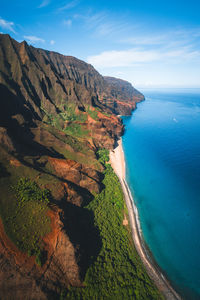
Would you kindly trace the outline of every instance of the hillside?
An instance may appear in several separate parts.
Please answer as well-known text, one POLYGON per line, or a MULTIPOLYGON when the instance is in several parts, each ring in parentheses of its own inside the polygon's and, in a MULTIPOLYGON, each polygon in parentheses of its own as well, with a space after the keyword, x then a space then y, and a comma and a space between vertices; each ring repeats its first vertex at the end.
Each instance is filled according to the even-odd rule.
MULTIPOLYGON (((101 76, 92 66, 75 58, 29 46, 26 42, 18 43, 9 36, 0 34, 0 93, 1 97, 0 120, 0 213, 1 217, 0 230, 0 298, 7 299, 58 299, 63 292, 67 295, 72 287, 84 290, 85 285, 93 264, 103 255, 107 255, 107 250, 102 254, 103 238, 96 212, 97 198, 103 195, 106 185, 105 177, 113 178, 104 160, 107 155, 106 149, 112 149, 124 130, 122 122, 118 114, 130 114, 137 102, 145 98, 126 81, 101 76)), ((135 273, 141 273, 136 281, 146 295, 156 293, 141 264, 137 267, 138 259, 129 240, 128 230, 123 229, 124 239, 129 244, 127 255, 135 273), (149 288, 144 288, 146 283, 149 288)), ((120 218, 124 216, 124 208, 120 203, 120 218)), ((116 225, 122 226, 116 217, 116 225)), ((136 289, 133 282, 132 291, 136 289)))

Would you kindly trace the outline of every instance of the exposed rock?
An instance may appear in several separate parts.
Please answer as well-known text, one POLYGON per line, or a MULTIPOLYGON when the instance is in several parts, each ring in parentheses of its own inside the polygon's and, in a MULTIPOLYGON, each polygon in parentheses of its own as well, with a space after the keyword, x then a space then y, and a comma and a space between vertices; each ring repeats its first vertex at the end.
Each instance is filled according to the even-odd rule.
POLYGON ((109 77, 105 76, 104 78, 108 85, 108 97, 105 97, 105 102, 107 106, 111 107, 112 111, 116 114, 125 115, 130 115, 132 111, 136 108, 136 103, 144 100, 144 96, 137 90, 128 82, 127 81, 112 77, 109 77), (109 96, 111 95, 112 97, 109 96))
POLYGON ((60 54, 28 46, 26 42, 19 43, 12 39, 7 35, 0 34, 0 89, 4 106, 5 119, 8 115, 14 115, 20 112, 28 122, 33 119, 41 120, 44 115, 44 110, 50 114, 55 114, 59 110, 63 103, 74 103, 80 108, 89 105, 98 106, 106 110, 110 109, 113 113, 122 114, 126 112, 126 104, 129 103, 126 114, 130 114, 130 107, 135 108, 135 103, 144 99, 143 95, 133 88, 131 84, 125 81, 109 77, 103 77, 90 65, 74 57, 68 56, 64 56, 60 54))
POLYGON ((68 201, 69 201, 79 206, 85 201, 89 201, 92 197, 92 193, 100 193, 101 174, 95 170, 86 166, 71 160, 57 159, 49 157, 49 161, 55 170, 59 177, 63 178, 65 180, 64 185, 68 195, 68 201))
POLYGON ((60 211, 56 209, 48 211, 51 218, 51 224, 52 230, 43 240, 45 249, 47 254, 47 258, 45 263, 42 267, 36 266, 34 257, 28 257, 27 254, 21 252, 17 248, 8 238, 5 233, 1 221, 0 222, 0 272, 0 298, 5 299, 50 299, 55 297, 60 294, 63 289, 70 285, 77 286, 82 286, 81 282, 79 278, 79 269, 76 260, 74 247, 70 241, 63 228, 63 225, 59 216, 60 211))

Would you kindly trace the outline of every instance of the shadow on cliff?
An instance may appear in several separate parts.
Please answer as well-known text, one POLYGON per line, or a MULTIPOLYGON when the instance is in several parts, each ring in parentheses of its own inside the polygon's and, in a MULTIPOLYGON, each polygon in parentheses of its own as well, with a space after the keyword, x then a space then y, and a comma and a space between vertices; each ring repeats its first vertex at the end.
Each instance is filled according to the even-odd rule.
POLYGON ((9 177, 11 175, 7 170, 1 162, 0 165, 0 178, 7 177, 9 177))
MULTIPOLYGON (((29 127, 36 127, 34 120, 39 120, 39 118, 34 112, 33 108, 28 106, 26 100, 21 93, 19 86, 13 82, 9 82, 12 86, 13 90, 17 91, 16 94, 12 93, 5 85, 0 84, 1 103, 0 120, 0 127, 6 128, 7 134, 11 140, 14 147, 14 155, 21 163, 42 173, 50 175, 63 182, 68 184, 70 188, 76 192, 77 194, 82 196, 82 208, 68 202, 62 203, 62 208, 64 211, 64 219, 62 220, 64 224, 64 228, 71 241, 75 247, 78 264, 80 268, 80 275, 82 279, 85 277, 86 272, 89 267, 96 259, 102 246, 99 230, 94 226, 94 213, 83 207, 86 205, 93 199, 93 195, 85 188, 79 186, 79 185, 58 176, 45 169, 45 163, 38 163, 37 156, 48 156, 58 158, 64 158, 64 156, 53 149, 50 149, 40 144, 34 140, 34 136, 29 127), (24 158, 32 156, 33 158, 31 163, 24 158), (20 115, 24 118, 15 117, 20 115)), ((9 176, 9 173, 0 165, 0 176, 9 176)))
MULTIPOLYGON (((31 105, 25 98, 22 93, 20 87, 15 81, 4 74, 2 74, 8 84, 8 87, 0 82, 1 105, 0 118, 1 125, 3 121, 4 125, 4 128, 8 121, 13 115, 19 114, 23 115, 24 119, 30 123, 34 123, 32 121, 33 118, 40 120, 40 118, 31 105), (12 90, 16 92, 14 94, 12 90)), ((40 106, 40 102, 39 100, 37 101, 34 99, 39 106, 40 106)))
POLYGON ((20 91, 18 91, 19 87, 13 81, 12 84, 18 92, 16 95, 9 90, 4 84, 0 84, 0 92, 2 101, 1 105, 0 116, 0 127, 6 128, 8 136, 9 136, 13 144, 16 153, 18 153, 20 157, 27 156, 48 155, 52 157, 61 158, 65 158, 53 149, 49 149, 35 141, 34 140, 34 135, 31 131, 29 127, 36 127, 34 120, 39 118, 34 112, 32 107, 27 108, 26 101, 20 91), (21 120, 21 125, 19 121, 19 120, 21 120))
POLYGON ((102 246, 102 242, 100 236, 99 230, 94 224, 94 216, 93 212, 85 208, 76 206, 68 202, 64 204, 64 218, 62 221, 64 225, 64 229, 65 229, 70 239, 76 250, 76 255, 78 264, 80 268, 80 276, 83 281, 87 270, 90 266, 96 259, 100 251, 102 246))

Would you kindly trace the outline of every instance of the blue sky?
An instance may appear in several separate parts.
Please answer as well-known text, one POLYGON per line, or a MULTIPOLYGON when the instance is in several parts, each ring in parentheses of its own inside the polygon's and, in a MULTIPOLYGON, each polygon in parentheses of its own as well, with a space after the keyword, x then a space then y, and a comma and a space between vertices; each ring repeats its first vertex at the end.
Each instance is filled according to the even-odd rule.
POLYGON ((26 41, 33 46, 59 52, 65 55, 72 55, 90 63, 102 74, 121 78, 130 81, 135 87, 163 87, 167 86, 178 87, 200 87, 200 2, 193 0, 188 1, 170 0, 166 1, 144 0, 121 1, 105 0, 97 1, 93 0, 36 0, 32 1, 18 0, 0 0, 0 32, 9 34, 18 41, 26 41))

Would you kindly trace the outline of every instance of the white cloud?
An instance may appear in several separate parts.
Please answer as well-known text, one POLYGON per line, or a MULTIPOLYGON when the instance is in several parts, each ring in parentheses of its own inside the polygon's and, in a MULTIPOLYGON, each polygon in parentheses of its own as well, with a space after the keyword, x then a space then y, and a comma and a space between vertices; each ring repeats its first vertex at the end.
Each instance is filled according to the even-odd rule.
POLYGON ((87 25, 92 27, 93 28, 102 24, 105 24, 106 18, 107 16, 105 12, 98 12, 100 13, 93 14, 89 13, 88 15, 83 16, 84 19, 87 23, 87 25))
POLYGON ((110 22, 107 23, 104 23, 99 25, 96 29, 96 33, 101 36, 105 36, 110 35, 117 33, 119 34, 121 30, 122 32, 126 26, 125 24, 125 26, 122 24, 117 24, 110 22))
POLYGON ((42 8, 48 6, 51 1, 52 0, 43 0, 39 6, 38 7, 38 8, 42 8))
POLYGON ((79 4, 80 1, 78 0, 74 0, 70 2, 68 2, 63 6, 59 8, 58 7, 58 12, 60 12, 71 9, 75 7, 79 4))
POLYGON ((96 32, 103 35, 109 35, 113 38, 117 31, 119 37, 123 36, 125 37, 118 40, 121 49, 106 51, 88 57, 86 60, 97 68, 107 68, 138 66, 144 65, 153 62, 159 62, 163 64, 171 63, 172 64, 180 63, 197 62, 199 65, 200 56, 199 43, 200 45, 199 32, 199 28, 178 29, 170 30, 163 32, 159 31, 153 35, 143 31, 143 35, 141 28, 137 27, 133 31, 133 36, 126 37, 126 23, 124 22, 114 24, 107 22, 105 22, 107 18, 103 21, 104 16, 98 15, 97 21, 96 32), (127 44, 130 46, 124 50, 122 44, 127 44))
POLYGON ((51 45, 54 45, 55 43, 54 39, 53 41, 52 39, 50 42, 51 45))
POLYGON ((122 36, 126 35, 130 27, 126 21, 127 20, 109 20, 108 15, 105 20, 100 24, 96 27, 95 33, 98 35, 103 36, 108 36, 116 42, 116 41, 118 42, 119 41, 119 37, 122 36))
POLYGON ((107 16, 105 12, 101 12, 93 14, 92 13, 90 9, 87 13, 83 14, 74 14, 73 17, 74 20, 78 20, 83 22, 86 30, 89 30, 96 31, 99 26, 106 23, 106 18, 107 16))
POLYGON ((7 21, 1 18, 0 19, 0 27, 1 27, 14 33, 16 33, 14 29, 13 30, 14 23, 12 22, 7 21))
POLYGON ((161 44, 166 43, 166 41, 167 35, 161 34, 163 35, 145 36, 137 36, 131 37, 121 40, 121 42, 130 44, 135 45, 157 45, 161 44))
MULTIPOLYGON (((153 30, 150 25, 141 24, 127 26, 127 22, 125 18, 116 20, 111 18, 109 20, 106 11, 90 17, 89 14, 81 17, 83 22, 85 22, 85 28, 91 30, 96 38, 110 38, 110 43, 106 43, 108 48, 104 52, 100 50, 87 58, 87 61, 103 74, 123 78, 141 86, 176 85, 188 86, 193 85, 199 86, 200 66, 200 27, 183 28, 179 27, 153 30)), ((73 17, 80 18, 79 15, 73 17)))
POLYGON ((125 33, 123 32, 127 32, 127 28, 131 27, 127 24, 126 20, 117 20, 110 16, 106 11, 102 11, 98 13, 92 13, 90 9, 90 11, 84 15, 78 14, 73 15, 74 19, 78 19, 82 20, 85 24, 85 28, 88 30, 92 30, 94 38, 95 37, 97 37, 108 36, 115 39, 117 38, 118 40, 119 35, 125 33))
POLYGON ((167 48, 178 47, 186 45, 194 45, 194 44, 199 42, 200 33, 200 28, 196 28, 180 29, 176 29, 170 30, 163 32, 155 32, 153 35, 146 32, 141 32, 141 29, 139 32, 135 31, 133 36, 129 36, 119 40, 119 42, 136 46, 136 45, 145 46, 163 46, 167 48))
POLYGON ((117 51, 115 50, 111 51, 107 51, 103 52, 98 55, 88 57, 88 62, 96 67, 126 67, 132 65, 136 63, 146 62, 153 61, 159 59, 159 54, 153 51, 140 51, 136 49, 129 49, 131 50, 117 51))
POLYGON ((94 67, 99 68, 126 67, 129 67, 135 65, 149 63, 157 61, 161 61, 165 62, 170 61, 172 62, 183 61, 189 60, 187 61, 195 60, 200 58, 200 51, 194 51, 190 50, 186 47, 175 50, 168 51, 164 51, 160 49, 156 50, 151 50, 131 49, 120 51, 112 50, 114 51, 106 51, 96 55, 88 57, 87 60, 90 64, 94 65, 94 67))
POLYGON ((40 42, 38 43, 43 43, 46 41, 44 39, 34 36, 24 36, 24 38, 28 41, 26 42, 34 44, 40 42))
POLYGON ((72 23, 72 20, 70 19, 66 20, 64 20, 63 23, 65 25, 68 27, 71 27, 72 23))

